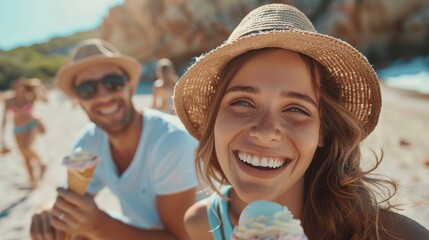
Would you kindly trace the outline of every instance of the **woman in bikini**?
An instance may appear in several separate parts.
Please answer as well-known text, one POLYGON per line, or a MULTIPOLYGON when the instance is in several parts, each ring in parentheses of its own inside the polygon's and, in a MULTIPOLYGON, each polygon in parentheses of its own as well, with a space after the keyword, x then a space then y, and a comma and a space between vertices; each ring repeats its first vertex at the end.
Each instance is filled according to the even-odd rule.
POLYGON ((12 113, 14 126, 14 133, 17 145, 25 161, 25 165, 29 175, 31 187, 35 188, 39 179, 41 179, 46 169, 46 163, 35 150, 33 146, 33 142, 38 134, 43 134, 45 129, 40 119, 33 116, 33 107, 36 101, 39 100, 46 101, 45 90, 39 79, 33 79, 20 78, 10 83, 14 94, 11 98, 5 100, 5 105, 3 117, 1 142, 4 142, 4 133, 8 112, 12 113), (36 175, 33 168, 36 163, 40 174, 36 175))
POLYGON ((158 79, 154 82, 153 87, 153 97, 152 108, 160 110, 171 114, 175 114, 173 107, 173 103, 172 96, 174 87, 178 79, 173 63, 168 59, 164 58, 157 61, 157 67, 156 74, 158 79))

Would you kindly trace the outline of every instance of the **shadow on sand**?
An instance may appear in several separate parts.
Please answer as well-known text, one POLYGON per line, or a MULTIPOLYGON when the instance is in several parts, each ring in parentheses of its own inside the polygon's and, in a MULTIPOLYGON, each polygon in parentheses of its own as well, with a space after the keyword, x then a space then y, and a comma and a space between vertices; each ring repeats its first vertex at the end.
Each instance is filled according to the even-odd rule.
POLYGON ((0 210, 0 219, 3 218, 7 217, 13 209, 26 200, 30 194, 31 190, 27 189, 27 193, 22 197, 18 199, 12 203, 8 206, 3 209, 0 210))

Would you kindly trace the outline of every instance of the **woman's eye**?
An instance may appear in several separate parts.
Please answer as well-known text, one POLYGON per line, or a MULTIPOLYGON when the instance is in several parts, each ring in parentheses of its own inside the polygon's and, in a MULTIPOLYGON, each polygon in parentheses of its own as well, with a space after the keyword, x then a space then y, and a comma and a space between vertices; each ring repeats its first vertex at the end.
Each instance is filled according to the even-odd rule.
POLYGON ((245 100, 237 100, 232 102, 231 101, 231 106, 238 106, 249 107, 253 107, 253 106, 249 101, 245 100))
POLYGON ((285 111, 287 112, 298 113, 304 114, 308 116, 310 116, 310 113, 307 111, 301 108, 295 107, 289 107, 291 108, 287 108, 285 111))

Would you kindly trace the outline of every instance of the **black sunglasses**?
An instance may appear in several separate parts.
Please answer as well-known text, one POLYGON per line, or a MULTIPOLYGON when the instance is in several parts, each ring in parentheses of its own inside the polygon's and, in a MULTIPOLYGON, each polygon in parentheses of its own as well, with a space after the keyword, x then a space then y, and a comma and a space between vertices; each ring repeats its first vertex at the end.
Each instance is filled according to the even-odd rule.
POLYGON ((97 94, 98 88, 98 84, 102 83, 106 90, 110 92, 114 92, 123 90, 125 87, 125 82, 127 81, 127 77, 125 75, 112 74, 108 75, 107 75, 102 78, 98 80, 89 80, 85 81, 74 88, 74 89, 76 93, 79 97, 80 98, 84 100, 88 100, 92 98, 97 94))

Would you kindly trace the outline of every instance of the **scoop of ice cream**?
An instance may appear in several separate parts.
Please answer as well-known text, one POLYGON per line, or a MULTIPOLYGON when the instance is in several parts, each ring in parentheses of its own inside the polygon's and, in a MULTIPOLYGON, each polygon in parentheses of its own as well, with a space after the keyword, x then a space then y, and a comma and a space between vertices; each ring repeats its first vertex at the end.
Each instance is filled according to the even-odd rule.
POLYGON ((76 171, 82 172, 86 169, 92 167, 97 164, 98 160, 99 162, 99 157, 92 152, 84 150, 81 148, 77 148, 69 155, 64 157, 63 160, 63 164, 69 169, 78 170, 76 171))
POLYGON ((294 219, 292 214, 287 207, 274 202, 266 201, 255 201, 245 207, 242 212, 239 219, 239 223, 234 230, 234 234, 237 239, 264 239, 263 236, 277 236, 277 238, 271 238, 274 239, 306 239, 300 220, 294 219), (278 236, 284 236, 284 238, 278 238, 278 236))

